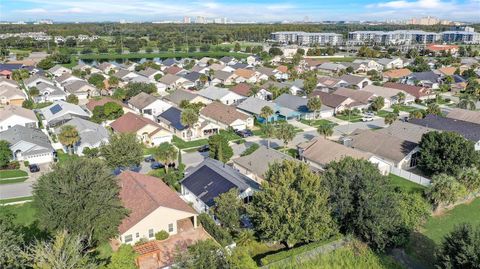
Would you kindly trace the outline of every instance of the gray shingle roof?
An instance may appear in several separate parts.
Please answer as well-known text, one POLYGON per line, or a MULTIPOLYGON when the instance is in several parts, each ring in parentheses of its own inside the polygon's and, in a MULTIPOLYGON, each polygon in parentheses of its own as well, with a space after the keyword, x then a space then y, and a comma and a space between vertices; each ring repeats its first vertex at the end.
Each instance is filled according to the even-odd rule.
POLYGON ((15 125, 7 130, 0 133, 0 140, 4 140, 9 141, 10 145, 14 145, 20 142, 24 141, 30 144, 35 145, 30 148, 22 151, 22 155, 26 156, 31 155, 45 153, 50 153, 54 151, 47 136, 39 129, 28 128, 20 125, 15 125))
MULTIPOLYGON (((73 118, 61 126, 69 125, 74 126, 78 132, 80 137, 79 143, 85 146, 90 147, 94 147, 98 146, 103 142, 108 141, 109 135, 108 131, 103 126, 84 119, 78 118, 73 118)), ((56 134, 60 133, 61 127, 55 129, 56 134)))
POLYGON ((276 104, 271 102, 270 102, 260 99, 253 97, 249 97, 243 101, 236 107, 239 109, 253 114, 258 115, 261 113, 261 109, 266 106, 270 107, 273 111, 277 111, 276 104))
POLYGON ((284 160, 294 160, 293 158, 276 150, 262 146, 259 147, 259 148, 249 155, 237 158, 233 160, 233 162, 243 167, 258 176, 263 178, 270 165, 276 162, 281 162, 284 160))
POLYGON ((422 119, 412 119, 409 121, 410 123, 434 129, 442 131, 451 131, 459 134, 466 139, 476 142, 480 141, 480 124, 477 124, 465 121, 447 118, 440 116, 432 115, 428 115, 422 119))

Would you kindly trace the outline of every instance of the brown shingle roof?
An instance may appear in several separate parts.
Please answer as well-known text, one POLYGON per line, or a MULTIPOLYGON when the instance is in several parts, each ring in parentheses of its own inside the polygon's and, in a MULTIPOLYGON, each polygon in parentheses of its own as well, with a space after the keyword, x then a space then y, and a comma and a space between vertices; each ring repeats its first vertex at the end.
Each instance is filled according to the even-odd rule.
POLYGON ((405 77, 411 74, 412 73, 409 69, 405 68, 401 68, 403 69, 394 69, 383 72, 383 76, 389 78, 400 78, 405 77))
POLYGON ((391 88, 404 91, 412 95, 417 99, 422 97, 431 95, 432 93, 431 89, 430 89, 423 87, 398 83, 388 82, 384 84, 384 87, 391 88))
POLYGON ((240 95, 245 96, 250 96, 251 86, 245 83, 241 83, 231 88, 231 92, 232 91, 240 95))
POLYGON ((320 91, 314 91, 308 96, 311 97, 319 97, 322 103, 322 105, 325 105, 330 107, 335 108, 339 106, 345 101, 349 98, 341 95, 340 95, 328 93, 320 91))
POLYGON ((288 72, 288 67, 283 65, 281 65, 276 68, 279 72, 286 73, 288 72))
POLYGON ((168 68, 164 71, 169 74, 175 75, 181 71, 182 71, 182 68, 181 68, 177 66, 172 66, 168 68))
POLYGON ((373 93, 361 90, 356 90, 345 88, 338 88, 334 93, 338 95, 340 95, 351 98, 352 99, 361 103, 368 104, 369 100, 373 95, 373 93))
POLYGON ((447 76, 451 76, 455 74, 456 68, 454 67, 441 67, 443 68, 439 68, 438 71, 447 76))
POLYGON ((201 114, 212 119, 223 123, 228 125, 232 123, 237 119, 246 120, 250 117, 249 116, 236 110, 236 108, 231 106, 226 105, 219 102, 213 102, 208 105, 201 110, 201 114))
POLYGON ((234 74, 241 77, 246 78, 250 78, 254 76, 255 75, 255 71, 252 70, 239 68, 240 69, 235 70, 234 74))
POLYGON ((130 210, 129 216, 124 219, 123 220, 119 227, 120 233, 124 233, 143 219, 155 210, 160 207, 170 208, 191 213, 196 215, 196 212, 186 203, 172 190, 167 185, 157 178, 129 171, 124 171, 119 176, 121 188, 120 193, 120 198, 125 208, 130 210))
POLYGON ((151 120, 137 115, 133 113, 129 112, 120 117, 116 120, 110 124, 110 125, 114 131, 122 133, 132 133, 136 132, 145 126, 149 124, 157 127, 160 128, 158 124, 151 120))
POLYGON ((157 98, 151 95, 144 92, 140 92, 140 93, 133 97, 127 102, 135 108, 142 109, 153 103, 158 100, 157 98))

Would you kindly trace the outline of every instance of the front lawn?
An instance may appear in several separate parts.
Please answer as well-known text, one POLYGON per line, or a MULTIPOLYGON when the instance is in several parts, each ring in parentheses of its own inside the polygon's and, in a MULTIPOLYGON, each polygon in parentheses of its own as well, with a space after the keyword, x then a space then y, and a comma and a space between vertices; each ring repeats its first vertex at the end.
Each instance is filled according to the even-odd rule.
POLYGON ((5 184, 9 184, 20 183, 25 181, 29 178, 27 177, 20 177, 22 178, 10 179, 1 179, 0 181, 0 185, 5 184))
POLYGON ((28 177, 28 173, 26 171, 20 170, 0 170, 0 179, 7 179, 21 177, 28 177))
POLYGON ((221 130, 220 130, 219 134, 225 138, 228 140, 226 141, 232 141, 241 139, 241 137, 234 132, 233 131, 221 130))
POLYGON ((64 162, 70 159, 73 159, 78 157, 78 155, 72 154, 68 154, 63 151, 64 150, 58 150, 56 151, 57 155, 57 158, 58 162, 64 162))
POLYGON ((402 105, 398 106, 398 107, 400 111, 409 112, 409 113, 413 111, 418 110, 418 108, 410 106, 405 105, 402 105))
POLYGON ((31 202, 26 202, 26 203, 15 205, 0 206, 0 218, 4 217, 6 213, 13 213, 15 214, 14 223, 19 224, 17 225, 27 226, 31 224, 36 220, 37 220, 36 213, 36 208, 35 208, 33 203, 31 202))
POLYGON ((363 116, 359 114, 349 115, 351 116, 340 114, 338 114, 334 116, 341 120, 348 121, 353 123, 362 121, 363 116))
POLYGON ((0 205, 11 203, 17 202, 24 201, 32 200, 34 198, 31 196, 27 196, 29 197, 19 197, 15 198, 5 199, 0 200, 0 205))
POLYGON ((402 190, 409 193, 416 193, 423 194, 423 193, 426 188, 426 187, 408 180, 396 175, 390 173, 388 176, 390 183, 393 187, 397 187, 402 190))
POLYGON ((327 120, 323 119, 311 120, 307 120, 303 119, 299 121, 302 123, 313 127, 318 127, 324 125, 331 125, 333 126, 337 125, 337 124, 327 120))
POLYGON ((208 144, 208 139, 204 139, 189 141, 185 141, 175 136, 173 136, 173 138, 172 143, 177 147, 180 149, 184 149, 188 148, 199 147, 203 145, 208 144))
POLYGON ((430 216, 423 226, 420 232, 413 233, 410 241, 406 248, 407 253, 419 261, 424 264, 425 268, 433 268, 434 260, 434 252, 440 245, 445 235, 452 231, 456 225, 463 223, 468 223, 474 226, 480 225, 480 198, 476 198, 473 202, 456 206, 455 208, 438 216, 430 216))
POLYGON ((375 113, 376 116, 384 118, 385 116, 392 113, 392 112, 384 110, 381 110, 375 113))

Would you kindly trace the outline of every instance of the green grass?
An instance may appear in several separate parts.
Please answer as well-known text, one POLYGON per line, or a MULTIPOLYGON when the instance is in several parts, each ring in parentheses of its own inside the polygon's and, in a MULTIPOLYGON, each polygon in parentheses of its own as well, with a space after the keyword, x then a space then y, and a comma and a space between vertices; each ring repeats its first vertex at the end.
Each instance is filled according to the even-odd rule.
MULTIPOLYGON (((314 58, 312 59, 319 60, 327 60, 331 62, 352 62, 356 59, 358 59, 355 57, 323 57, 319 58, 314 58)), ((307 58, 309 58, 308 55, 307 58)))
POLYGON ((363 116, 361 115, 349 115, 351 116, 340 114, 335 115, 335 117, 341 120, 348 121, 353 123, 362 121, 363 116))
POLYGON ((36 210, 33 203, 31 202, 26 202, 26 203, 15 205, 0 206, 0 218, 9 212, 14 213, 15 215, 14 223, 19 225, 26 226, 27 226, 33 223, 37 218, 36 214, 36 210))
POLYGON ((333 126, 337 125, 337 124, 327 120, 323 119, 311 120, 307 120, 303 119, 299 121, 302 123, 313 127, 317 127, 323 125, 333 125, 333 126))
POLYGON ((413 233, 409 243, 406 248, 407 253, 412 257, 424 264, 426 268, 433 268, 434 260, 434 255, 435 249, 439 247, 445 235, 452 231, 456 225, 463 223, 469 223, 474 226, 480 225, 480 198, 476 198, 473 202, 456 206, 455 208, 439 216, 431 216, 422 227, 421 231, 413 233))
POLYGON ((78 157, 77 155, 73 155, 65 153, 63 150, 57 150, 56 153, 57 151, 57 156, 58 162, 64 162, 70 159, 73 159, 78 157))
POLYGON ((220 130, 219 134, 223 136, 223 137, 227 139, 227 141, 232 141, 241 139, 241 137, 234 132, 233 131, 221 130, 220 130))
POLYGON ((31 200, 34 198, 30 196, 26 197, 19 197, 15 198, 5 199, 0 200, 0 205, 10 203, 24 201, 31 200))
POLYGON ((97 54, 89 54, 77 55, 78 59, 95 60, 105 60, 126 59, 130 59, 134 58, 138 59, 145 58, 185 58, 190 57, 190 58, 213 57, 217 57, 230 56, 238 58, 246 58, 249 54, 231 52, 213 51, 208 52, 176 52, 148 53, 137 53, 119 54, 115 53, 97 54))
POLYGON ((28 173, 26 171, 20 170, 1 170, 0 173, 0 179, 6 179, 20 177, 28 177, 28 173))
POLYGON ((203 139, 191 141, 185 141, 175 136, 173 136, 173 138, 172 143, 180 149, 183 149, 197 147, 197 148, 203 145, 208 144, 208 139, 203 139))
POLYGON ((375 115, 379 117, 384 117, 389 114, 392 113, 392 112, 384 110, 381 110, 375 113, 375 115))
POLYGON ((400 109, 398 110, 406 112, 411 112, 417 110, 418 110, 418 108, 404 105, 402 105, 397 107, 400 109))
POLYGON ((23 182, 27 180, 29 178, 27 177, 21 177, 23 178, 11 179, 1 179, 0 181, 0 185, 5 184, 11 184, 23 182))
POLYGON ((312 259, 299 259, 298 261, 293 258, 285 260, 283 263, 275 264, 269 267, 271 269, 292 269, 296 268, 309 269, 354 269, 358 268, 363 269, 401 269, 402 267, 389 256, 381 255, 375 253, 365 245, 357 242, 353 242, 343 247, 327 253, 314 256, 312 259))
POLYGON ((419 184, 415 183, 403 178, 393 174, 389 174, 388 177, 390 181, 390 183, 393 187, 397 187, 406 192, 411 193, 417 193, 422 194, 426 188, 426 187, 423 186, 419 184))

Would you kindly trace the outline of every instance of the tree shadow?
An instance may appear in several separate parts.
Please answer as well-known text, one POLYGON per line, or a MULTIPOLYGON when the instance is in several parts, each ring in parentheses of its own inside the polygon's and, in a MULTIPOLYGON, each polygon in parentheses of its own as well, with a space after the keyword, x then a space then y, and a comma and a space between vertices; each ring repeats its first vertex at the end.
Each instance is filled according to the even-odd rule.
POLYGON ((42 240, 42 241, 50 238, 51 234, 45 229, 41 227, 38 220, 33 221, 30 225, 22 226, 21 229, 22 234, 23 232, 25 242, 32 242, 36 240, 42 240))
POLYGON ((412 258, 412 262, 418 263, 418 268, 423 268, 427 269, 434 268, 435 260, 435 251, 437 247, 436 243, 432 240, 423 234, 415 230, 410 236, 409 243, 405 246, 405 250, 409 257, 412 258))

